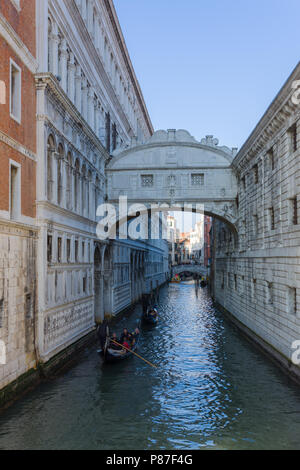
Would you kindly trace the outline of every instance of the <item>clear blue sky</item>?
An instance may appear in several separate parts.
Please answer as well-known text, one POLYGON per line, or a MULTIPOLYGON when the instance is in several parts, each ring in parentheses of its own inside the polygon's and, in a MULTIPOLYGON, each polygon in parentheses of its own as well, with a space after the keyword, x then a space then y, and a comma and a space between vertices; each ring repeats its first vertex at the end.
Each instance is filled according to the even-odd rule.
POLYGON ((131 58, 155 129, 182 128, 189 130, 198 140, 211 133, 220 139, 220 144, 233 147, 242 145, 299 60, 300 30, 300 0, 114 0, 115 5, 131 58))

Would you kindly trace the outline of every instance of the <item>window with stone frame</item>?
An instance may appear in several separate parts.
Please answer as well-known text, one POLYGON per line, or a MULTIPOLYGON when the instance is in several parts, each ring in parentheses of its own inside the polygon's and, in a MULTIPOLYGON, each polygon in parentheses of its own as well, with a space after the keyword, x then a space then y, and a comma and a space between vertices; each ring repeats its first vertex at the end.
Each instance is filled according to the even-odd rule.
POLYGON ((275 161, 275 156, 274 147, 271 147, 267 153, 267 158, 269 170, 272 171, 275 169, 276 159, 275 161))
POLYGON ((292 225, 298 225, 298 203, 297 196, 294 196, 296 197, 290 199, 289 202, 289 212, 288 210, 289 216, 289 224, 292 225))
POLYGON ((258 216, 259 215, 255 214, 253 216, 253 233, 255 237, 258 233, 258 216))
POLYGON ((67 262, 70 262, 71 260, 71 240, 69 239, 68 238, 66 242, 67 246, 67 262))
POLYGON ((57 242, 57 259, 58 263, 61 263, 62 259, 62 238, 60 237, 58 237, 57 242))
POLYGON ((142 187, 153 187, 154 185, 154 175, 141 175, 141 183, 142 187))
POLYGON ((21 88, 22 84, 21 69, 11 58, 10 61, 10 115, 13 119, 19 123, 21 123, 21 88))
POLYGON ((288 312, 289 314, 296 315, 297 313, 297 289, 293 287, 288 287, 287 298, 288 308, 288 312))
POLYGON ((275 230, 275 214, 274 207, 272 207, 268 209, 268 229, 272 231, 275 230))
POLYGON ((191 177, 191 181, 193 186, 203 186, 204 184, 204 174, 202 173, 198 173, 196 174, 192 174, 191 177))
POLYGON ((298 142, 297 127, 297 123, 296 123, 292 125, 288 132, 289 136, 290 144, 290 149, 294 154, 298 148, 298 142))
POLYGON ((47 238, 47 261, 50 263, 52 260, 52 243, 53 239, 52 235, 48 235, 47 238))
POLYGON ((259 179, 258 164, 255 164, 253 168, 253 172, 254 184, 258 184, 259 179))
POLYGON ((252 299, 255 299, 256 297, 256 293, 257 281, 254 277, 251 282, 251 295, 252 299))
POLYGON ((273 305, 273 283, 269 282, 267 282, 267 286, 266 291, 267 299, 266 297, 267 304, 273 305))

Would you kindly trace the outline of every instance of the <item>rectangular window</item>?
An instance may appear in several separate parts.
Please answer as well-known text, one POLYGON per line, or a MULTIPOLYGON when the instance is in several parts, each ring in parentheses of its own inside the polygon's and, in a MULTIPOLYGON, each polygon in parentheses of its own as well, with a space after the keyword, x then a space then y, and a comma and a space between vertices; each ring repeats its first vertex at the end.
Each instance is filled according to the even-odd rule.
POLYGON ((114 151, 117 147, 117 128, 115 122, 112 126, 112 151, 114 151))
POLYGON ((258 217, 257 215, 253 215, 253 229, 254 235, 257 235, 258 233, 258 217))
POLYGON ((289 224, 292 225, 298 225, 298 204, 297 197, 295 197, 289 200, 289 224))
POLYGON ((267 153, 269 167, 272 172, 275 168, 275 161, 274 148, 272 147, 267 153))
POLYGON ((252 299, 254 299, 256 295, 256 283, 257 283, 256 279, 252 279, 251 286, 251 295, 252 299))
POLYGON ((75 262, 78 262, 78 240, 75 240, 75 262))
POLYGON ((83 278, 83 292, 85 295, 86 291, 87 285, 87 279, 85 275, 83 278))
POLYGON ((256 165, 258 164, 254 165, 253 169, 254 179, 254 183, 257 184, 258 184, 258 165, 256 165))
POLYGON ((274 209, 273 207, 268 210, 268 216, 269 222, 268 220, 269 230, 274 230, 275 228, 275 214, 274 209))
POLYGON ((298 147, 297 136, 297 127, 296 122, 289 130, 290 147, 292 152, 294 152, 296 151, 298 147))
POLYGON ((246 189, 246 178, 244 175, 241 180, 242 184, 242 188, 244 192, 246 189))
POLYGON ((52 236, 50 235, 48 235, 47 240, 47 261, 50 262, 52 261, 52 236))
POLYGON ((203 186, 204 184, 204 174, 192 174, 192 185, 195 186, 203 186))
POLYGON ((293 315, 296 315, 297 313, 297 292, 296 288, 289 287, 288 290, 288 312, 293 315))
POLYGON ((237 290, 237 276, 235 273, 234 278, 234 289, 237 290))
POLYGON ((273 284, 269 282, 267 284, 267 303, 271 305, 273 304, 273 284))
POLYGON ((21 71, 20 67, 11 60, 10 61, 10 115, 13 119, 19 123, 21 122, 21 71))
POLYGON ((86 261, 85 260, 85 242, 82 242, 82 262, 86 261))
POLYGON ((11 219, 15 220, 19 218, 21 214, 21 177, 20 172, 21 174, 21 166, 14 162, 10 162, 10 215, 11 219))
POLYGON ((71 260, 71 240, 69 239, 67 239, 67 262, 70 262, 71 260))
POLYGON ((154 183, 154 176, 152 175, 141 175, 141 181, 142 187, 153 187, 154 183))
POLYGON ((58 263, 61 263, 62 259, 62 238, 60 237, 58 237, 57 242, 57 259, 58 263))

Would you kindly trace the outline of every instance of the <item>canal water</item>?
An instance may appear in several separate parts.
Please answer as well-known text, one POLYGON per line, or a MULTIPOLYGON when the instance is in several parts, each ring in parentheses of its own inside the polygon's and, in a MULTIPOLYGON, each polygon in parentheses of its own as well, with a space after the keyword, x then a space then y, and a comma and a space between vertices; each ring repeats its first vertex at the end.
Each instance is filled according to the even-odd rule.
MULTIPOLYGON (((112 366, 103 365, 95 347, 86 350, 79 363, 71 369, 52 380, 43 384, 0 415, 0 449, 95 449, 116 450, 249 449, 300 449, 300 390, 265 357, 243 338, 239 333, 213 306, 206 289, 201 289, 197 298, 194 284, 189 282, 165 287, 160 292, 160 323, 156 329, 143 330, 139 351, 141 355, 158 366, 155 370, 136 357, 112 366)), ((125 325, 134 328, 142 312, 139 305, 132 314, 121 321, 116 328, 119 333, 125 325)))

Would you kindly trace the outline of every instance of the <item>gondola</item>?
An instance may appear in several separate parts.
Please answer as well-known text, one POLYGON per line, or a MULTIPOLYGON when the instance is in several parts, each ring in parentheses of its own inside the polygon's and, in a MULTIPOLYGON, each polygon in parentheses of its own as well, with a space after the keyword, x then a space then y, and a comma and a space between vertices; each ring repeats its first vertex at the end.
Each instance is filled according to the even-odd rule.
POLYGON ((139 335, 135 335, 135 343, 133 347, 132 347, 130 351, 122 350, 115 350, 109 347, 110 339, 108 335, 106 342, 103 352, 103 355, 105 363, 116 363, 122 361, 131 357, 135 354, 132 353, 137 350, 140 338, 140 333, 139 335))
POLYGON ((149 325, 156 326, 158 323, 158 315, 156 316, 150 315, 151 310, 153 310, 153 308, 151 308, 147 310, 147 314, 146 312, 142 317, 143 322, 149 325))

